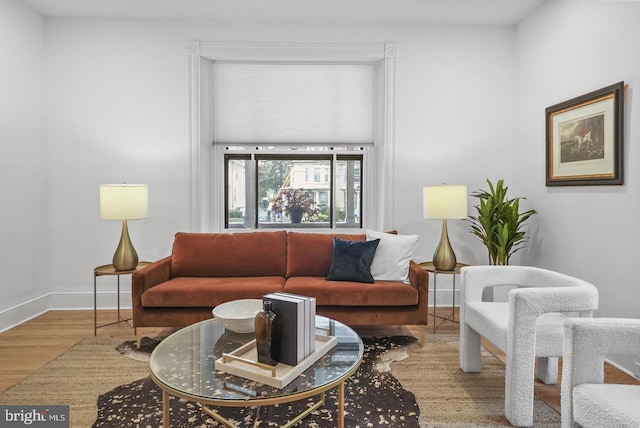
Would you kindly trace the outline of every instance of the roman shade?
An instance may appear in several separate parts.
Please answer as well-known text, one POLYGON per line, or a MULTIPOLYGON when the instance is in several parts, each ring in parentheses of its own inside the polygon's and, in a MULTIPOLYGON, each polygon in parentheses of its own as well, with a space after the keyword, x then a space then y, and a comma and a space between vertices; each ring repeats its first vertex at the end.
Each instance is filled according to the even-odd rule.
POLYGON ((214 143, 218 145, 293 145, 335 144, 346 145, 373 145, 376 83, 376 65, 367 63, 315 63, 253 62, 213 62, 213 93, 214 143))

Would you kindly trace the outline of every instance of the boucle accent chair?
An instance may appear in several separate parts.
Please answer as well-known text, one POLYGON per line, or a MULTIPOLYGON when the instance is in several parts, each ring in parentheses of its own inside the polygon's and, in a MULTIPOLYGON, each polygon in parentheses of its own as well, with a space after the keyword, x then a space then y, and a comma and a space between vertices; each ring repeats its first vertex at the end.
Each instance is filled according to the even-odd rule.
POLYGON ((538 361, 537 377, 547 384, 557 383, 558 357, 562 356, 563 338, 563 324, 567 317, 566 313, 589 318, 598 305, 598 291, 592 284, 567 275, 534 267, 512 266, 474 266, 462 268, 461 274, 460 335, 460 367, 465 372, 481 372, 481 337, 485 338, 506 354, 505 385, 505 416, 513 426, 533 426, 534 372, 536 357, 538 361), (508 302, 482 302, 483 289, 494 286, 516 286, 509 293, 508 302))
POLYGON ((585 428, 598 427, 640 427, 640 385, 604 384, 604 360, 607 355, 640 355, 640 319, 593 318, 568 320, 564 326, 565 335, 564 339, 563 366, 561 390, 561 414, 563 428, 572 428, 581 426, 585 428))

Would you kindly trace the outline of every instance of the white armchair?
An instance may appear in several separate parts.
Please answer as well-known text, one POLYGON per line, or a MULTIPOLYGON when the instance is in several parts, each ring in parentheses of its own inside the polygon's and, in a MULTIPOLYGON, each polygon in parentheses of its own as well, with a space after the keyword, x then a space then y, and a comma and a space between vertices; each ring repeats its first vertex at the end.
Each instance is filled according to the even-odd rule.
POLYGON ((569 320, 564 325, 565 336, 564 341, 562 382, 561 387, 561 415, 563 428, 572 428, 581 426, 585 428, 598 427, 611 427, 624 428, 640 427, 640 385, 604 384, 604 360, 606 356, 615 354, 622 355, 640 355, 640 319, 593 318, 569 320))
POLYGON ((598 299, 597 289, 591 283, 559 273, 534 267, 514 266, 473 266, 463 268, 461 272, 460 339, 460 367, 465 372, 479 372, 481 368, 481 337, 485 338, 506 354, 505 383, 505 416, 513 426, 533 426, 534 370, 536 357, 538 360, 537 378, 548 384, 557 383, 558 357, 562 356, 563 340, 563 324, 568 315, 590 317, 593 310, 597 309, 598 299), (483 289, 494 286, 518 286, 510 291, 508 302, 482 302, 483 289))

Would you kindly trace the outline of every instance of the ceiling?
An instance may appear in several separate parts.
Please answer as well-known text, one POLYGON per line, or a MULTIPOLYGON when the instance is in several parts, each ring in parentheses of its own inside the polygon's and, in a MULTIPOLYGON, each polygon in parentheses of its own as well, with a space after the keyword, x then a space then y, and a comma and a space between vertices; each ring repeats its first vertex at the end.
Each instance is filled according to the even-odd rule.
POLYGON ((68 17, 167 19, 248 20, 264 21, 269 20, 287 21, 401 23, 504 25, 515 25, 546 0, 21 0, 46 16, 68 17))

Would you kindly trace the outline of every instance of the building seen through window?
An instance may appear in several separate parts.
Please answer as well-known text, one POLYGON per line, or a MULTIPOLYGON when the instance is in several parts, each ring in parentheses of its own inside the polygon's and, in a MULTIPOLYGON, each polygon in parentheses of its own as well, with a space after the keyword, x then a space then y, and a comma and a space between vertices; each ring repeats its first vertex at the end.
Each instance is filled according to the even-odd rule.
POLYGON ((226 203, 225 212, 226 228, 246 228, 250 229, 271 228, 360 228, 362 223, 362 178, 363 154, 273 154, 252 153, 248 154, 225 154, 226 203))

